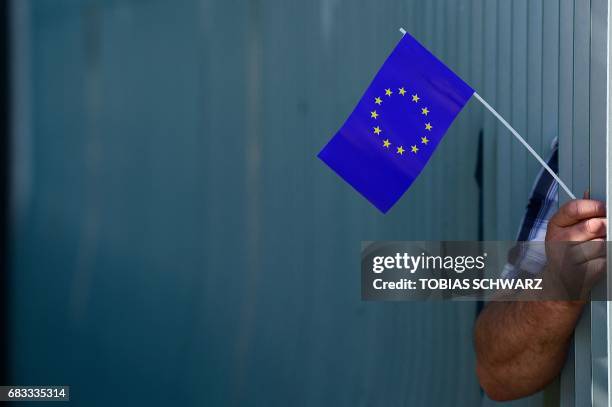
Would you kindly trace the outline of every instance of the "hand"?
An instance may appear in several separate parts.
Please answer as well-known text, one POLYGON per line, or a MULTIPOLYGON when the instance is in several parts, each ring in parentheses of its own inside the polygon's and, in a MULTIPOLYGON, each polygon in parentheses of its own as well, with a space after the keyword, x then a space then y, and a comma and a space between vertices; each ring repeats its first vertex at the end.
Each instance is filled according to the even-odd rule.
POLYGON ((558 297, 558 299, 585 299, 590 289, 606 270, 606 248, 607 224, 605 204, 599 201, 587 199, 569 201, 563 205, 555 215, 550 219, 547 229, 546 237, 547 275, 550 282, 552 275, 563 282, 569 298, 558 297))

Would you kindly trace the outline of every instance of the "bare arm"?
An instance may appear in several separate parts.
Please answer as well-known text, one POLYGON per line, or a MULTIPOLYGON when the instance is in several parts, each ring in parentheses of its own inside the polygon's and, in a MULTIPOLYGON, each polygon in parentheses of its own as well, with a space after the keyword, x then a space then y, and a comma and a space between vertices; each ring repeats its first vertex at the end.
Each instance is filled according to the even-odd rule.
POLYGON ((542 389, 556 377, 564 363, 573 330, 583 307, 583 303, 573 302, 499 302, 489 303, 478 318, 475 330, 475 344, 477 356, 477 374, 484 391, 494 400, 511 400, 529 395, 542 389))
MULTIPOLYGON (((480 315, 476 323, 474 336, 477 359, 477 375, 484 390, 493 400, 509 400, 523 397, 539 391, 555 378, 563 366, 572 334, 585 302, 575 301, 542 301, 540 302, 499 302, 489 303, 480 315)), ((562 206, 549 222, 546 241, 573 241, 580 242, 600 239, 606 236, 607 223, 605 217, 605 206, 600 202, 589 200, 574 200, 562 206)), ((560 263, 555 261, 555 253, 547 253, 549 267, 560 263)))

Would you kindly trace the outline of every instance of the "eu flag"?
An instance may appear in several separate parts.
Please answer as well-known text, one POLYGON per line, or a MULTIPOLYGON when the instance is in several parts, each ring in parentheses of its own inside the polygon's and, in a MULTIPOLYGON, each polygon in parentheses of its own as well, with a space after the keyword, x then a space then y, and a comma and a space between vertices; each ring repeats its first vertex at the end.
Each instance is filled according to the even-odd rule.
POLYGON ((411 36, 406 33, 387 59, 342 127, 317 156, 381 211, 385 214, 410 186, 423 169, 453 121, 475 91, 411 36))

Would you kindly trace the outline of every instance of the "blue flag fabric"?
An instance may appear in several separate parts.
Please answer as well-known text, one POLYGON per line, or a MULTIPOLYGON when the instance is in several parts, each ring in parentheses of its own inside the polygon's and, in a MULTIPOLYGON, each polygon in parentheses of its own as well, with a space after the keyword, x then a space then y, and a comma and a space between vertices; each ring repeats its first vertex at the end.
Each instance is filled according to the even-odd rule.
POLYGON ((405 34, 381 68, 352 113, 337 133, 320 152, 318 157, 381 211, 385 213, 394 205, 422 171, 453 121, 475 91, 456 75, 409 34, 405 34))

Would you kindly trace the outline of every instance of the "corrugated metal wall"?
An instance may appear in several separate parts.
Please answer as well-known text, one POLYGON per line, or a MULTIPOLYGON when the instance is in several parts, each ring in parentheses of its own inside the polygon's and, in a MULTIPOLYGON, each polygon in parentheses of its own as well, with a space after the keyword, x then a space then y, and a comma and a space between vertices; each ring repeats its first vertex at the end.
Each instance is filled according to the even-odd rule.
MULTIPOLYGON (((575 2, 567 1, 561 3, 562 20, 573 18, 573 25, 562 25, 560 62, 561 72, 559 108, 560 114, 560 171, 576 195, 581 195, 583 190, 590 189, 592 197, 605 200, 608 190, 606 152, 608 146, 609 94, 609 2, 605 0, 584 0, 575 2)), ((610 405, 608 360, 609 346, 609 315, 606 302, 592 302, 587 306, 575 332, 573 348, 561 378, 561 394, 562 406, 598 405, 610 405)))
MULTIPOLYGON (((544 155, 555 135, 572 142, 572 148, 562 148, 563 161, 588 150, 577 135, 589 128, 589 0, 352 1, 330 0, 299 2, 264 1, 18 0, 12 3, 21 24, 15 24, 17 51, 16 114, 20 119, 15 132, 12 303, 12 373, 16 383, 70 383, 76 405, 108 405, 120 393, 123 404, 156 405, 172 403, 214 405, 480 405, 482 397, 475 377, 471 333, 476 304, 364 303, 359 300, 359 252, 361 239, 478 240, 498 240, 514 238, 538 166, 501 126, 474 101, 467 106, 414 186, 387 216, 381 215, 315 158, 317 152, 340 126, 405 27, 483 95, 544 155), (475 177, 482 130, 484 175, 482 192, 475 177)), ((564 175, 577 192, 588 180, 587 163, 564 175)), ((541 395, 519 405, 541 405, 541 395)))

